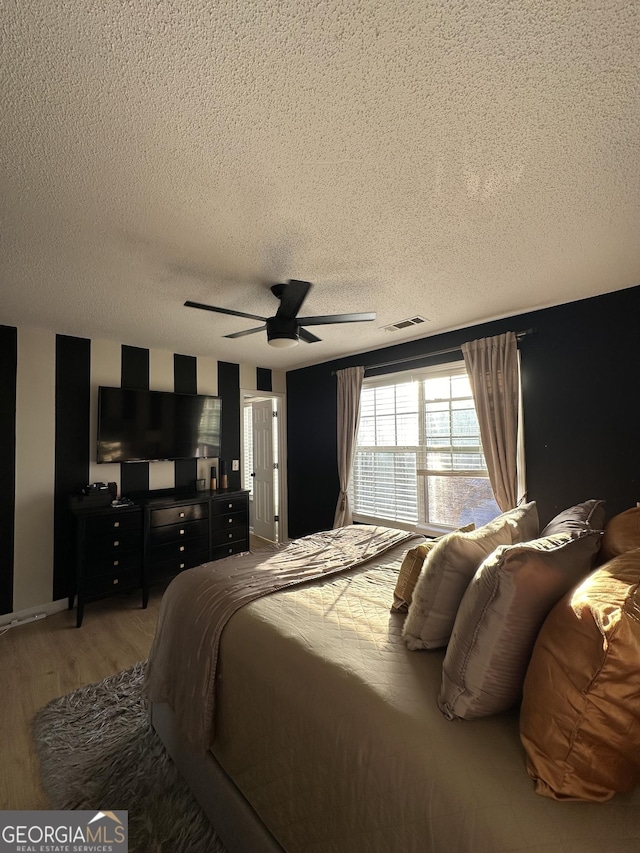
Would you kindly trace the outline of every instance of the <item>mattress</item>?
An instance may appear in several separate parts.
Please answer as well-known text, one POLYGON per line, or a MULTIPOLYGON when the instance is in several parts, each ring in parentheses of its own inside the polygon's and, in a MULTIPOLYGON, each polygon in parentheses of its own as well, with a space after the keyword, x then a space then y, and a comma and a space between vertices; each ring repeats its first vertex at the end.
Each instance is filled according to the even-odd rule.
POLYGON ((602 804, 556 802, 536 796, 526 771, 524 752, 519 739, 517 711, 476 721, 448 721, 435 704, 441 679, 442 651, 408 651, 401 637, 403 614, 390 611, 394 585, 407 544, 402 544, 361 567, 331 578, 277 592, 243 607, 231 617, 220 638, 215 735, 210 751, 284 849, 290 853, 495 853, 520 851, 637 853, 640 848, 640 789, 602 804))

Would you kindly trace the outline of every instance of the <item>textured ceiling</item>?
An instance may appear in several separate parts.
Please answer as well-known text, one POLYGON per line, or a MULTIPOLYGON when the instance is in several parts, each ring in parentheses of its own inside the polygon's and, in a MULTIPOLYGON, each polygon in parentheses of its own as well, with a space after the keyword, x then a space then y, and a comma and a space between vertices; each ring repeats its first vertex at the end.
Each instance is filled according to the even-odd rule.
POLYGON ((385 2, 337 0, 176 0, 115 3, 63 0, 3 1, 1 14, 0 157, 0 322, 280 368, 295 367, 640 283, 640 3, 621 0, 472 0, 385 2), (323 342, 275 351, 263 333, 231 341, 222 337, 256 323, 181 307, 186 298, 270 317, 278 306, 267 286, 293 277, 315 283, 301 314, 377 311, 377 322, 313 328, 323 342), (419 313, 429 323, 397 333, 382 327, 419 313))

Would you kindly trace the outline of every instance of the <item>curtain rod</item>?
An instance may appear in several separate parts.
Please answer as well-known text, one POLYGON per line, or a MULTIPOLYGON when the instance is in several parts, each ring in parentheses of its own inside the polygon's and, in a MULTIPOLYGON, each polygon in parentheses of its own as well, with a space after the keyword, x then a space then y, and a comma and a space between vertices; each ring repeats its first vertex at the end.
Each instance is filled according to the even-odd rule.
MULTIPOLYGON (((369 370, 376 369, 424 360, 458 352, 461 352, 462 345, 457 346, 436 351, 413 356, 382 363, 365 366, 365 373, 369 370)), ((515 333, 517 342, 519 342, 526 337, 535 333, 535 329, 530 328, 515 333)), ((332 371, 331 375, 335 375, 337 371, 332 371)))

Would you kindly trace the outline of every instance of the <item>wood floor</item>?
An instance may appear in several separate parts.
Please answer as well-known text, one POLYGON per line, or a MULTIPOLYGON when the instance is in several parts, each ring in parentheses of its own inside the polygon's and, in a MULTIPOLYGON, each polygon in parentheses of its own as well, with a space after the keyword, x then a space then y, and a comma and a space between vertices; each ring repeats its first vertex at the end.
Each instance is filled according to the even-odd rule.
POLYGON ((34 713, 52 699, 121 671, 148 657, 155 630, 160 600, 164 590, 163 586, 153 588, 147 609, 141 609, 141 595, 135 593, 86 605, 82 628, 75 628, 75 611, 65 611, 48 616, 43 620, 12 628, 0 637, 0 809, 45 809, 49 807, 39 782, 38 760, 34 750, 30 727, 34 713))
MULTIPOLYGON (((143 611, 139 592, 86 604, 82 628, 77 630, 75 610, 56 613, 42 620, 15 627, 0 635, 0 809, 49 809, 39 781, 38 759, 34 750, 30 726, 34 714, 51 700, 128 668, 140 661, 147 659, 155 631, 160 601, 166 585, 153 585, 148 606, 143 611)), ((268 544, 252 537, 252 550, 268 544)))

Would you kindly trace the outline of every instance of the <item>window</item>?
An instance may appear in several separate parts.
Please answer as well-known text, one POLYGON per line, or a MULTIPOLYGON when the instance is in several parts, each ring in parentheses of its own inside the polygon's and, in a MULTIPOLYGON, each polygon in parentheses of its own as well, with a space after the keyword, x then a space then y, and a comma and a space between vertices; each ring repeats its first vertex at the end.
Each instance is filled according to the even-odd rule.
POLYGON ((438 532, 474 522, 478 525, 485 523, 500 513, 492 492, 482 448, 477 418, 468 378, 462 362, 409 374, 405 373, 365 380, 362 391, 359 429, 350 488, 350 498, 354 520, 375 522, 394 522, 395 526, 413 527, 419 524, 438 532))

